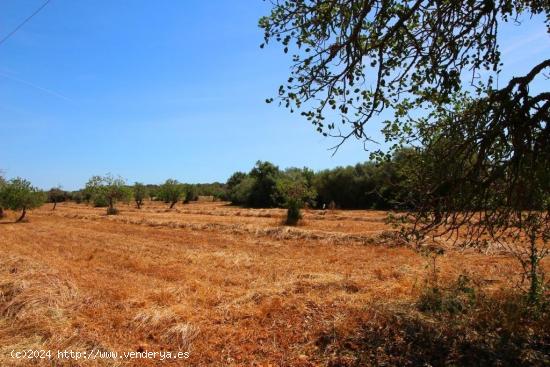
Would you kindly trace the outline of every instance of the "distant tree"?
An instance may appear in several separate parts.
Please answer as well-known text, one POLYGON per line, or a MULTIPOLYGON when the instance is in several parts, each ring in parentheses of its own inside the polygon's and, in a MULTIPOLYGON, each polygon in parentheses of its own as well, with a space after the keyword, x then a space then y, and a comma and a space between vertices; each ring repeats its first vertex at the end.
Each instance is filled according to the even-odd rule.
POLYGON ((184 203, 188 203, 192 201, 196 201, 198 197, 197 188, 195 185, 189 184, 185 185, 184 196, 184 203))
POLYGON ((239 205, 247 205, 250 201, 250 196, 256 181, 255 179, 247 175, 236 184, 234 184, 228 193, 229 200, 234 204, 239 205))
POLYGON ((183 195, 185 190, 184 186, 176 180, 172 179, 167 179, 164 184, 160 185, 159 194, 161 199, 170 204, 170 208, 171 210, 180 199, 183 195))
POLYGON ((88 182, 85 189, 91 196, 92 200, 97 203, 99 203, 103 201, 107 203, 107 214, 110 215, 117 214, 116 203, 119 201, 128 201, 131 195, 131 191, 127 188, 125 180, 120 177, 115 177, 109 174, 105 176, 93 176, 88 182))
POLYGON ((160 190, 159 185, 155 185, 149 184, 145 186, 147 187, 146 188, 148 193, 149 200, 153 201, 154 200, 159 200, 160 192, 160 190))
POLYGON ((32 186, 30 182, 21 178, 15 178, 3 185, 0 192, 0 206, 12 210, 22 210, 20 217, 15 222, 21 222, 25 217, 27 210, 38 207, 44 203, 45 197, 44 193, 38 189, 32 186))
POLYGON ((50 189, 47 193, 47 201, 54 204, 53 205, 52 210, 55 210, 58 202, 63 202, 67 199, 68 195, 66 191, 63 190, 59 187, 58 187, 50 189))
POLYGON ((141 208, 143 201, 147 196, 148 195, 147 188, 144 184, 137 182, 136 181, 133 187, 133 194, 134 200, 138 209, 142 209, 141 208))
POLYGON ((84 201, 84 195, 82 190, 77 190, 79 191, 74 191, 70 193, 70 200, 74 201, 75 203, 79 204, 84 201))
POLYGON ((287 208, 287 214, 286 225, 296 225, 302 217, 301 210, 307 202, 311 206, 315 205, 315 201, 317 194, 312 185, 312 179, 308 180, 308 177, 311 172, 306 169, 302 170, 298 169, 287 169, 276 182, 276 192, 275 196, 279 204, 280 205, 287 208))
POLYGON ((233 173, 227 181, 226 184, 227 189, 230 191, 235 187, 244 179, 248 176, 247 174, 243 172, 238 171, 234 173, 233 173))
POLYGON ((248 205, 252 207, 262 208, 265 207, 276 207, 277 205, 275 197, 276 193, 276 182, 280 175, 280 171, 278 167, 269 162, 258 161, 255 166, 250 172, 249 176, 255 180, 248 198, 248 205))

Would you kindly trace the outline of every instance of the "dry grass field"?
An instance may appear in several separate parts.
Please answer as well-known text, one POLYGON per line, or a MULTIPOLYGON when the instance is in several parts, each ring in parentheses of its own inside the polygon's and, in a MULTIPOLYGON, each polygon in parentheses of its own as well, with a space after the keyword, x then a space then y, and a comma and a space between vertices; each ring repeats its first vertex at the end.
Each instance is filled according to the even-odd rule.
MULTIPOLYGON (((312 366, 325 364, 336 352, 328 346, 340 336, 354 333, 362 325, 379 317, 376 309, 399 310, 417 299, 426 278, 428 260, 397 240, 384 222, 385 213, 370 211, 306 211, 303 224, 293 228, 282 226, 284 211, 279 209, 244 209, 221 203, 179 204, 171 211, 164 204, 147 201, 140 211, 129 205, 119 205, 120 215, 106 217, 104 209, 64 202, 51 212, 51 203, 29 213, 28 223, 13 224, 14 212, 0 222, 0 365, 97 366, 178 366, 182 365, 203 366, 312 366), (190 359, 173 361, 118 359, 32 361, 10 358, 12 349, 132 351, 190 351, 190 359)), ((513 259, 497 251, 482 253, 449 248, 438 261, 440 281, 453 281, 465 273, 487 292, 513 287, 519 279, 519 268, 513 259)))

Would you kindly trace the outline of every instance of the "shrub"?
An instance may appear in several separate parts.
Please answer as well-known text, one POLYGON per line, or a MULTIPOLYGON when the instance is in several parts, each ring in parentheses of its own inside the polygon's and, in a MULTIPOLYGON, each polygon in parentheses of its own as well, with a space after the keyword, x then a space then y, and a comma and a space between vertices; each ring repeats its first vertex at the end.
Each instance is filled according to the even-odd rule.
POLYGON ((105 208, 109 206, 109 202, 108 202, 107 198, 101 195, 98 195, 93 198, 93 206, 96 207, 101 208, 105 208))
POLYGON ((287 215, 286 222, 287 225, 294 225, 298 224, 299 220, 302 218, 301 211, 302 204, 299 200, 291 199, 288 203, 287 215))
POLYGON ((113 207, 108 207, 107 210, 107 215, 117 215, 119 213, 118 209, 117 209, 113 207))

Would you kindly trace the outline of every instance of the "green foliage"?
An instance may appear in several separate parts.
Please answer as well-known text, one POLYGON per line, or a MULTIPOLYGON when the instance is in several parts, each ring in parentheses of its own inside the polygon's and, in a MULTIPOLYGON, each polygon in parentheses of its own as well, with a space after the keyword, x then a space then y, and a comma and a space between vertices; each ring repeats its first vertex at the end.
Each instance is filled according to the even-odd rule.
POLYGON ((255 185, 255 179, 245 174, 245 177, 239 180, 239 182, 233 185, 228 194, 230 200, 233 204, 240 205, 247 205, 250 201, 250 195, 255 185))
POLYGON ((471 280, 467 275, 460 275, 456 282, 447 288, 432 284, 424 289, 418 301, 417 305, 420 311, 428 313, 444 312, 450 314, 463 313, 475 306, 477 301, 476 292, 471 280))
POLYGON ((170 204, 170 208, 173 208, 176 203, 181 199, 185 192, 185 188, 184 185, 173 179, 167 179, 164 184, 161 185, 159 189, 159 198, 164 201, 170 204))
POLYGON ((47 201, 54 204, 53 209, 51 210, 55 210, 57 203, 66 201, 68 198, 68 193, 60 188, 56 187, 51 189, 47 192, 47 201))
POLYGON ((94 195, 92 201, 94 207, 99 208, 108 208, 109 206, 109 202, 106 196, 102 195, 94 195))
MULTIPOLYGON (((531 14, 550 14, 550 2, 517 0, 501 1, 459 1, 443 3, 425 0, 405 2, 397 0, 380 1, 372 0, 338 0, 329 2, 308 0, 291 0, 282 2, 273 2, 271 13, 259 20, 259 27, 263 29, 265 44, 274 41, 282 44, 285 55, 292 49, 291 76, 279 87, 278 94, 281 104, 290 110, 303 109, 302 113, 321 133, 345 139, 352 137, 368 140, 365 125, 386 110, 394 115, 395 119, 385 122, 389 140, 398 139, 401 132, 407 133, 412 127, 406 122, 408 114, 423 107, 428 109, 449 104, 451 95, 472 82, 470 78, 462 78, 463 74, 484 76, 478 78, 477 92, 486 93, 492 88, 494 78, 502 66, 497 35, 501 23, 526 13, 526 20, 531 14)), ((546 21, 550 30, 550 16, 546 21)))
POLYGON ((300 220, 302 217, 301 213, 302 203, 301 201, 297 199, 292 198, 287 201, 286 207, 287 205, 287 215, 286 222, 284 222, 288 225, 297 225, 300 220))
POLYGON ((250 194, 248 197, 247 205, 251 207, 265 208, 266 207, 277 207, 276 198, 276 187, 277 181, 280 175, 280 172, 278 167, 269 162, 258 161, 255 166, 251 171, 249 175, 254 181, 250 194))
POLYGON ((93 176, 86 185, 85 192, 89 195, 95 206, 108 206, 107 214, 116 214, 117 212, 115 206, 118 201, 128 201, 131 196, 131 190, 126 185, 125 180, 120 177, 115 177, 109 174, 105 176, 93 176))
POLYGON ((143 201, 148 195, 147 187, 143 184, 138 182, 135 182, 133 188, 133 194, 134 200, 138 209, 140 209, 143 203, 143 201))
POLYGON ((340 167, 316 173, 307 168, 290 168, 283 171, 274 170, 272 163, 260 163, 248 174, 237 172, 227 182, 228 197, 231 202, 238 205, 257 206, 261 204, 267 207, 277 206, 288 208, 289 198, 295 198, 298 206, 321 207, 334 203, 338 207, 348 209, 407 209, 409 204, 407 199, 409 187, 406 183, 407 177, 407 172, 417 158, 417 152, 413 149, 400 149, 386 159, 377 163, 369 162, 346 167, 340 167), (267 171, 267 174, 260 175, 257 171, 267 171), (263 180, 262 184, 258 183, 258 179, 263 180))
POLYGON ((274 195, 275 201, 278 205, 287 208, 287 217, 286 224, 291 225, 296 225, 301 218, 301 214, 300 210, 306 205, 310 206, 314 206, 317 195, 315 188, 313 186, 313 172, 306 168, 302 169, 290 168, 281 173, 276 183, 276 191, 274 195))
POLYGON ((21 221, 25 216, 26 210, 38 207, 44 203, 45 199, 45 194, 41 191, 33 186, 29 181, 21 178, 16 178, 4 183, 0 188, 0 206, 6 209, 15 210, 21 210, 22 214, 17 221, 21 221))

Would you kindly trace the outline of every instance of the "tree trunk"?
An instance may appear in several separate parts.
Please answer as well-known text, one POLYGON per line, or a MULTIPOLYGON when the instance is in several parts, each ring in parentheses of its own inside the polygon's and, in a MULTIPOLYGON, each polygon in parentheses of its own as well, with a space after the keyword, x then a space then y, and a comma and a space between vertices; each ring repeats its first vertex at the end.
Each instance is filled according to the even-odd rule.
POLYGON ((4 216, 5 215, 2 207, 0 207, 0 218, 3 218, 4 216))
POLYGON ((173 201, 170 206, 170 209, 172 209, 177 202, 178 201, 173 201))
POLYGON ((57 201, 54 201, 54 205, 53 206, 52 211, 56 209, 57 201))
POLYGON ((136 201, 136 203, 137 209, 141 209, 141 205, 142 205, 141 201, 136 201))
POLYGON ((26 208, 23 208, 21 216, 16 220, 16 224, 17 223, 21 222, 24 218, 26 214, 26 208))
POLYGON ((531 303, 536 303, 539 301, 540 291, 540 280, 538 274, 538 268, 539 258, 536 243, 536 236, 531 234, 530 239, 530 270, 529 274, 530 286, 528 298, 531 303))

